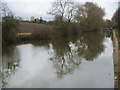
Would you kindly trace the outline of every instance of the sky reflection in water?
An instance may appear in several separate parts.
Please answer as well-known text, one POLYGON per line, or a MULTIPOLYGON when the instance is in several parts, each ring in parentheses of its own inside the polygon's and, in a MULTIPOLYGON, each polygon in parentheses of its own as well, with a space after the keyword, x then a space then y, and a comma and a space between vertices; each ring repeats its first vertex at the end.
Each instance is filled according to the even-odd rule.
POLYGON ((112 41, 110 37, 108 38, 105 37, 101 34, 96 33, 96 34, 85 34, 82 36, 76 39, 72 38, 73 39, 65 39, 50 41, 45 41, 45 43, 41 42, 41 43, 36 42, 38 43, 23 44, 15 46, 11 46, 7 48, 6 49, 3 54, 3 75, 4 85, 5 87, 18 88, 113 88, 114 86, 114 77, 113 56, 113 48, 112 41))

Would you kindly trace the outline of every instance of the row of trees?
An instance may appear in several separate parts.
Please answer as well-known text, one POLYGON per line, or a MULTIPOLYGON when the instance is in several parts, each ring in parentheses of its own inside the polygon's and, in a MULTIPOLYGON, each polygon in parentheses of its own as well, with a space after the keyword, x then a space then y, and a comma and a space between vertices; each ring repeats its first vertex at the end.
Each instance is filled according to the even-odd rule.
POLYGON ((112 22, 113 26, 116 26, 114 27, 119 28, 120 24, 120 7, 119 7, 114 14, 112 18, 112 22))
MULTIPOLYGON (((104 26, 105 28, 105 24, 109 26, 113 26, 113 25, 117 27, 118 26, 118 22, 117 24, 119 9, 117 10, 112 19, 112 21, 108 20, 107 19, 106 24, 103 18, 103 17, 105 14, 103 9, 96 4, 91 2, 87 2, 83 4, 80 4, 70 0, 55 0, 57 1, 52 4, 52 9, 47 13, 54 16, 54 21, 52 21, 53 24, 51 25, 55 26, 54 30, 51 31, 50 29, 49 31, 41 30, 45 32, 45 35, 40 31, 36 33, 35 31, 35 35, 39 36, 41 35, 45 37, 51 36, 52 37, 59 37, 59 36, 63 37, 70 36, 74 34, 79 34, 79 32, 84 31, 98 31, 103 29, 104 26), (38 34, 39 32, 40 34, 40 35, 38 34), (47 33, 50 32, 52 33, 47 33), (58 25, 55 25, 56 24, 58 25), (57 26, 59 27, 56 27, 57 26)), ((3 32, 2 31, 3 37, 3 42, 7 42, 12 43, 17 41, 17 34, 19 26, 18 20, 15 17, 12 13, 8 8, 7 3, 0 2, 0 11, 1 11, 0 15, 2 16, 3 26, 2 28, 3 32)), ((48 27, 47 29, 49 29, 48 27)))
POLYGON ((105 21, 106 27, 114 27, 112 28, 116 29, 120 28, 119 25, 120 27, 120 8, 118 8, 113 15, 112 19, 111 20, 107 20, 105 21))
POLYGON ((80 25, 81 29, 82 30, 86 30, 84 31, 91 30, 98 30, 102 29, 105 23, 104 22, 103 17, 105 14, 103 9, 96 4, 95 4, 91 2, 87 2, 84 4, 80 4, 70 0, 58 0, 52 4, 52 9, 47 13, 54 16, 55 21, 62 23, 60 22, 66 22, 66 21, 70 23, 72 22, 77 23, 80 25))

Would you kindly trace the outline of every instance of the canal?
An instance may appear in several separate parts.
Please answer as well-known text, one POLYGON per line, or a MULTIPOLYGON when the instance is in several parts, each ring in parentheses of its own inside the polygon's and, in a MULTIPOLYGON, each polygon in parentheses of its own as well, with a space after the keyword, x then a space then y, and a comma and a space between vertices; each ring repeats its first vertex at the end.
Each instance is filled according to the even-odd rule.
POLYGON ((55 40, 30 41, 25 41, 15 45, 7 46, 3 46, 2 63, 3 83, 3 87, 8 88, 114 88, 114 71, 113 50, 113 44, 112 33, 110 32, 105 33, 97 32, 89 32, 87 33, 82 33, 81 35, 74 37, 57 39, 55 40))

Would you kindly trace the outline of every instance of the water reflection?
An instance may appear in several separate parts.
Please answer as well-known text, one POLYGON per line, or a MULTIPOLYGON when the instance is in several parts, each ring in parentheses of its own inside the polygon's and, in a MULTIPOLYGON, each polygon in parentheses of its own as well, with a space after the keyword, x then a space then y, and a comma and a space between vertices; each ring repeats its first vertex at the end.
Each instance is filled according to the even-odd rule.
MULTIPOLYGON (((50 59, 53 63, 56 69, 56 74, 57 72, 58 78, 60 78, 61 79, 63 75, 65 75, 69 73, 73 73, 73 72, 77 67, 78 69, 78 65, 79 66, 81 62, 81 58, 79 58, 77 54, 78 54, 77 51, 77 50, 74 46, 74 50, 72 44, 72 43, 68 44, 64 44, 66 47, 67 48, 63 47, 62 49, 62 47, 58 47, 58 49, 55 49, 53 45, 52 47, 52 44, 48 45, 50 46, 49 52, 50 56, 51 54, 50 59)), ((63 46, 63 42, 62 45, 63 46)))
POLYGON ((3 70, 2 69, 3 73, 3 78, 2 76, 3 79, 3 84, 4 86, 6 83, 6 81, 5 82, 4 80, 7 80, 11 74, 12 75, 16 73, 15 72, 20 66, 20 60, 18 52, 19 54, 19 52, 16 47, 17 46, 8 46, 6 47, 2 47, 4 48, 2 52, 3 52, 3 56, 2 54, 3 59, 2 64, 3 62, 2 66, 3 70))
POLYGON ((104 37, 102 33, 98 32, 94 33, 84 33, 80 40, 82 44, 80 48, 79 49, 79 55, 82 55, 86 60, 90 60, 89 61, 94 59, 98 57, 98 55, 99 55, 104 51, 104 47, 103 43, 104 37))
MULTIPOLYGON (((47 41, 39 41, 41 42, 35 41, 25 42, 16 46, 9 46, 4 48, 3 51, 3 78, 4 86, 7 87, 30 87, 31 84, 31 87, 60 87, 58 84, 54 84, 59 82, 57 81, 59 79, 62 83, 63 78, 66 79, 67 79, 68 76, 73 75, 77 72, 76 71, 80 73, 82 72, 81 69, 79 69, 81 65, 87 67, 88 67, 86 62, 86 64, 84 64, 86 60, 87 62, 92 61, 99 61, 101 60, 97 57, 101 56, 103 58, 112 58, 108 55, 107 57, 107 53, 105 53, 105 49, 104 42, 108 43, 105 41, 105 37, 103 33, 99 32, 93 32, 95 33, 90 32, 88 33, 82 33, 79 37, 63 38, 55 40, 47 41), (29 76, 27 79, 29 78, 27 85, 26 85, 25 81, 18 80, 17 76, 18 77, 23 74, 23 78, 26 79, 26 73, 29 72, 29 76), (15 80, 19 82, 20 84, 20 81, 25 83, 23 83, 19 85, 17 85, 12 81, 15 80), (46 82, 50 84, 51 85, 45 84, 44 83, 44 82, 46 82), (34 85, 34 81, 36 83, 37 81, 37 85, 34 85), (55 77, 57 74, 57 79, 56 81, 55 77), (100 54, 104 54, 102 53, 106 54, 103 56, 100 54), (48 73, 49 77, 48 77, 46 73, 48 73), (41 82, 39 81, 43 80, 43 83, 41 82), (32 84, 30 83, 32 79, 32 84), (43 79, 42 77, 44 77, 44 81, 43 79), (23 85, 25 84, 26 86, 23 85), (12 80, 11 78, 12 76, 12 80)), ((76 83, 70 86, 77 87, 81 87, 79 84, 80 82, 81 84, 81 79, 77 85, 77 83, 76 83)), ((65 87, 66 83, 65 82, 67 81, 63 81, 64 85, 62 87, 65 87)), ((94 73, 94 69, 89 75, 90 74, 94 73)), ((112 82, 108 83, 105 83, 110 85, 112 82)), ((94 83, 92 84, 88 83, 92 86, 94 85, 94 83)), ((82 87, 86 87, 85 86, 86 85, 80 84, 83 85, 82 87)), ((96 87, 97 87, 101 86, 97 84, 96 87)), ((68 81, 72 80, 73 79, 69 79, 68 81)), ((96 68, 94 66, 93 64, 93 68, 96 68)), ((103 67, 105 66, 101 66, 99 68, 103 67)), ((95 78, 96 80, 99 78, 95 78)), ((70 85, 69 82, 67 84, 70 85)), ((109 54, 112 55, 112 53, 109 54)), ((105 73, 104 71, 103 75, 105 73)), ((87 81, 87 80, 88 79, 84 80, 87 81)), ((112 50, 111 46, 110 47, 112 50)), ((107 70, 110 71, 112 70, 107 70)), ((83 73, 85 72, 84 70, 83 73)), ((82 77, 85 75, 81 76, 82 77)))
POLYGON ((63 39, 54 41, 50 44, 49 43, 50 49, 50 53, 52 56, 53 57, 49 60, 52 60, 56 69, 58 77, 61 78, 62 78, 62 76, 67 74, 69 73, 73 73, 73 71, 77 68, 78 68, 81 63, 82 60, 84 59, 89 61, 93 60, 92 61, 104 51, 104 47, 103 43, 104 37, 102 33, 98 32, 93 32, 95 33, 84 33, 77 38, 76 39, 72 38, 74 39, 66 39, 68 40, 63 39))

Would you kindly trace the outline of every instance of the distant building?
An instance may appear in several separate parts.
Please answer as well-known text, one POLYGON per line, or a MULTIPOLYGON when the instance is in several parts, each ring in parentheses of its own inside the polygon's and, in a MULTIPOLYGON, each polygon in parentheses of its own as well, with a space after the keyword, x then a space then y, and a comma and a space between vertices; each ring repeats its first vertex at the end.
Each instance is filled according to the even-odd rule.
POLYGON ((30 20, 30 22, 34 22, 35 20, 36 19, 32 16, 30 20))
POLYGON ((36 23, 39 23, 40 22, 39 18, 36 18, 36 23))

